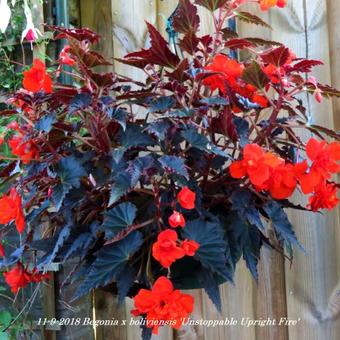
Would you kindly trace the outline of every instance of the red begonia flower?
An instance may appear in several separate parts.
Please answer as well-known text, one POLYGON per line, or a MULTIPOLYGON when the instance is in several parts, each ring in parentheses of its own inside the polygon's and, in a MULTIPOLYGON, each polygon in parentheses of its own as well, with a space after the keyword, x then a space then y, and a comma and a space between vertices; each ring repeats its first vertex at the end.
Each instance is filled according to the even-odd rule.
POLYGON ((25 288, 30 282, 30 278, 29 274, 24 268, 21 263, 17 263, 16 267, 12 268, 10 271, 2 273, 5 279, 5 281, 11 289, 11 290, 15 295, 21 288, 25 288))
POLYGON ((60 53, 59 58, 60 63, 65 65, 72 66, 75 64, 75 60, 71 57, 69 53, 70 49, 70 46, 68 45, 66 45, 60 53))
POLYGON ((212 91, 218 89, 222 92, 225 92, 226 81, 230 87, 236 84, 236 80, 240 77, 244 69, 243 65, 238 63, 236 60, 232 59, 225 55, 221 54, 215 56, 211 64, 207 65, 205 68, 205 70, 218 73, 220 74, 213 75, 204 79, 203 81, 204 85, 206 85, 210 87, 212 91))
POLYGON ((189 256, 194 256, 198 249, 199 249, 200 245, 196 241, 192 240, 184 240, 181 245, 181 246, 184 250, 186 255, 189 256))
POLYGON ((337 205, 340 201, 338 197, 337 196, 337 189, 335 185, 328 183, 324 181, 316 187, 314 194, 309 198, 309 205, 308 205, 311 209, 313 211, 317 211, 321 209, 326 209, 330 210, 336 207, 337 205))
POLYGON ((44 63, 38 59, 33 60, 33 66, 27 71, 22 72, 24 76, 23 83, 23 87, 27 90, 35 93, 43 90, 47 93, 52 93, 52 79, 46 71, 46 67, 44 63))
POLYGON ((196 194, 187 187, 185 187, 181 189, 182 190, 178 193, 177 198, 178 202, 180 205, 182 207, 189 210, 194 209, 195 207, 196 194))
POLYGON ((261 9, 261 10, 265 11, 271 8, 272 7, 277 6, 282 8, 286 6, 287 2, 287 0, 259 0, 260 5, 261 9))
POLYGON ((180 213, 176 211, 173 211, 172 215, 169 217, 168 221, 170 226, 174 228, 176 228, 180 226, 183 228, 185 225, 185 220, 184 216, 180 213))
POLYGON ((22 207, 22 203, 20 195, 17 193, 16 189, 13 188, 10 193, 10 195, 4 195, 0 200, 0 224, 6 224, 14 220, 15 220, 17 230, 21 234, 23 233, 25 225, 25 220, 22 207))
POLYGON ((269 192, 270 192, 272 197, 276 199, 284 199, 290 197, 294 192, 297 185, 297 180, 294 165, 290 164, 284 164, 275 168, 272 173, 270 177, 268 188, 269 192))
POLYGON ((38 283, 49 279, 49 274, 42 274, 38 273, 36 269, 31 272, 24 268, 22 264, 19 261, 14 268, 7 272, 4 272, 3 274, 5 281, 10 287, 12 292, 15 294, 22 288, 24 288, 30 283, 38 283))
POLYGON ((135 316, 142 315, 146 315, 146 326, 152 329, 153 334, 158 334, 158 330, 160 325, 168 323, 175 329, 179 329, 185 320, 193 310, 194 300, 191 295, 181 293, 179 290, 175 290, 170 280, 163 276, 156 280, 151 290, 141 289, 134 298, 135 309, 130 312, 135 316))
POLYGON ((177 245, 178 238, 177 234, 174 230, 168 229, 163 231, 158 235, 157 242, 154 243, 152 249, 152 254, 155 259, 165 268, 169 268, 172 263, 181 258, 185 256, 185 252, 182 248, 177 245))
POLYGON ((306 146, 306 152, 308 157, 312 162, 309 173, 303 175, 299 178, 302 191, 306 194, 313 192, 318 185, 326 180, 330 179, 332 175, 340 172, 340 142, 333 142, 329 144, 325 141, 318 141, 312 137, 308 142, 306 146))
POLYGON ((259 145, 255 144, 249 144, 245 146, 243 153, 243 160, 233 162, 230 167, 230 173, 233 178, 241 178, 247 175, 254 186, 259 190, 264 190, 274 168, 278 167, 280 165, 284 164, 284 160, 274 154, 269 152, 265 152, 259 145))
POLYGON ((20 158, 24 164, 28 164, 29 163, 33 160, 39 160, 40 155, 37 147, 34 141, 30 140, 26 141, 24 136, 20 134, 16 135, 14 135, 8 142, 8 144, 11 149, 12 153, 20 158))

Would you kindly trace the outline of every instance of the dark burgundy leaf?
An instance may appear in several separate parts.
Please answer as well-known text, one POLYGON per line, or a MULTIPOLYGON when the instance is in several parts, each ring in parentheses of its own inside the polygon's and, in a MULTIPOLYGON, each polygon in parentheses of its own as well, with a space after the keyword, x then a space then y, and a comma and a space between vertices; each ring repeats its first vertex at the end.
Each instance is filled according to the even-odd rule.
POLYGON ((106 66, 111 65, 113 64, 106 60, 103 56, 98 53, 94 51, 86 51, 79 46, 79 44, 76 44, 71 42, 70 45, 71 45, 70 52, 72 54, 78 58, 86 67, 91 68, 97 66, 106 66))
POLYGON ((197 7, 191 4, 190 0, 179 0, 179 6, 177 9, 173 18, 173 27, 176 32, 185 34, 188 33, 197 32, 200 22, 199 16, 197 14, 197 7))
POLYGON ((237 38, 238 36, 238 34, 230 28, 228 27, 226 27, 222 29, 223 38, 226 40, 229 39, 233 38, 237 38))
POLYGON ((153 25, 147 22, 147 25, 151 40, 151 46, 150 50, 151 54, 151 58, 150 63, 154 63, 158 65, 168 67, 175 68, 180 61, 180 59, 173 53, 171 51, 168 47, 168 43, 166 41, 157 30, 153 25))
POLYGON ((324 63, 318 60, 311 60, 305 59, 296 63, 290 70, 292 73, 293 71, 306 73, 311 72, 313 66, 323 65, 324 63))
POLYGON ((274 41, 263 39, 261 38, 247 37, 243 39, 246 40, 258 46, 281 46, 282 44, 282 43, 274 41))
POLYGON ((100 35, 87 28, 67 28, 47 25, 45 26, 52 30, 59 33, 56 37, 56 39, 66 39, 71 38, 80 41, 88 41, 92 43, 93 44, 99 42, 100 38, 100 35))
POLYGON ((197 48, 199 41, 200 41, 198 37, 192 32, 193 33, 188 33, 180 40, 179 45, 183 51, 184 51, 192 55, 194 54, 197 48))
POLYGON ((143 49, 140 51, 127 54, 124 59, 115 59, 123 63, 140 68, 144 68, 147 64, 154 64, 166 67, 175 68, 180 61, 180 59, 175 54, 171 52, 166 41, 157 30, 154 26, 147 22, 146 22, 150 36, 151 42, 151 48, 147 50, 143 49))
POLYGON ((245 68, 242 75, 242 79, 246 82, 254 86, 259 89, 261 89, 265 87, 269 82, 270 81, 266 74, 262 71, 261 67, 254 61, 252 64, 245 68))
POLYGON ((284 65, 288 60, 290 56, 290 52, 288 48, 284 46, 280 46, 280 47, 275 48, 265 52, 260 55, 264 63, 265 62, 266 63, 275 65, 279 67, 284 65))
POLYGON ((244 21, 244 22, 258 25, 272 29, 270 25, 257 16, 248 12, 240 11, 242 12, 234 12, 239 20, 244 21))
POLYGON ((244 39, 231 39, 225 43, 225 47, 232 49, 243 49, 247 47, 256 47, 256 45, 249 41, 244 39))
POLYGON ((176 68, 173 72, 166 72, 166 74, 170 79, 175 80, 176 80, 181 83, 189 79, 190 77, 186 71, 189 69, 189 62, 187 58, 186 58, 181 61, 181 62, 176 68))

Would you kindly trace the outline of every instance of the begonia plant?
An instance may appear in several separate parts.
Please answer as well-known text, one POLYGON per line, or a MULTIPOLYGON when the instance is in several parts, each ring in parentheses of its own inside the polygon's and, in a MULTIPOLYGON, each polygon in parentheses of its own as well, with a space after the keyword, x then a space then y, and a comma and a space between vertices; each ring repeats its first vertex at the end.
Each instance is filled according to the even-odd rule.
MULTIPOLYGON (((255 280, 262 246, 267 246, 291 259, 293 247, 303 249, 286 214, 285 208, 314 212, 335 208, 339 201, 334 176, 340 172, 340 135, 326 127, 310 124, 300 95, 306 92, 320 102, 325 97, 340 96, 336 89, 318 82, 310 73, 321 61, 300 58, 282 43, 256 38, 241 38, 228 27, 228 20, 235 18, 249 23, 267 26, 260 18, 241 9, 246 0, 180 0, 168 27, 176 38, 176 43, 169 43, 152 24, 146 23, 150 37, 150 47, 115 60, 144 71, 145 81, 135 80, 121 74, 97 72, 96 66, 110 66, 112 62, 90 48, 99 41, 99 36, 90 30, 49 27, 55 32, 55 39, 67 39, 67 45, 49 69, 37 58, 24 74, 23 88, 7 98, 10 108, 0 114, 16 116, 2 137, 0 219, 0 239, 4 241, 4 247, 0 246, 0 266, 14 294, 29 283, 48 280, 47 268, 53 262, 64 263, 75 257, 78 261, 67 279, 80 282, 75 299, 97 288, 112 284, 121 301, 127 296, 134 298, 135 308, 131 313, 144 319, 143 336, 146 340, 164 324, 179 329, 194 308, 194 299, 184 289, 203 288, 220 311, 219 283, 232 282, 237 263, 243 258, 255 280), (209 35, 201 35, 197 6, 203 6, 211 12, 216 30, 209 35), (63 71, 73 78, 73 85, 58 84, 58 77, 63 71), (239 50, 245 50, 252 56, 243 62, 232 57, 239 50), (12 245, 6 238, 16 229, 20 236, 20 244, 12 245), (303 140, 300 131, 308 132, 309 138, 303 140)), ((287 5, 285 0, 258 0, 262 10, 287 5)))

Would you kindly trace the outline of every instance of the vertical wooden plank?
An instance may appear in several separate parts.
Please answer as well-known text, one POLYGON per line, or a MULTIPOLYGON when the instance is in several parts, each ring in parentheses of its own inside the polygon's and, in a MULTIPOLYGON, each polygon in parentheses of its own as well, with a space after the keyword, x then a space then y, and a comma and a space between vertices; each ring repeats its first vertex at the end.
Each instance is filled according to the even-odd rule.
MULTIPOLYGON (((204 333, 204 327, 200 325, 185 325, 174 334, 174 339, 179 340, 205 340, 204 333)), ((190 317, 191 320, 203 320, 203 308, 204 310, 203 303, 203 298, 202 294, 203 294, 202 290, 195 289, 197 290, 188 290, 184 292, 193 296, 195 301, 194 310, 190 317)))
MULTIPOLYGON (((49 273, 50 279, 46 285, 43 285, 42 290, 43 306, 43 310, 44 314, 43 317, 48 319, 51 320, 51 319, 56 317, 56 313, 55 315, 56 310, 55 301, 56 297, 55 292, 55 277, 54 273, 51 272, 49 273)), ((47 340, 56 340, 56 332, 45 328, 43 332, 44 339, 47 340)))
MULTIPOLYGON (((289 327, 289 338, 294 340, 302 337, 313 340, 323 339, 336 340, 340 332, 340 320, 327 320, 326 313, 329 298, 337 284, 338 278, 338 264, 334 260, 338 244, 338 212, 334 212, 322 215, 318 214, 290 212, 290 219, 296 228, 297 235, 306 250, 307 254, 296 251, 293 265, 290 269, 288 262, 286 267, 287 310, 289 318, 299 321, 297 325, 289 327)), ((273 38, 287 43, 299 56, 314 59, 322 59, 326 65, 317 69, 314 74, 319 78, 320 82, 330 83, 330 76, 328 42, 328 33, 326 21, 326 0, 315 1, 307 0, 291 0, 285 10, 271 11, 271 23, 273 27, 273 38)), ((317 105, 310 96, 307 100, 310 121, 329 127, 333 127, 333 119, 331 102, 324 101, 322 105, 317 105)), ((298 195, 298 201, 304 203, 304 199, 298 195)), ((304 138, 310 137, 306 132, 304 138)))
MULTIPOLYGON (((330 60, 332 85, 340 89, 340 34, 338 21, 340 16, 340 2, 336 0, 327 0, 327 19, 329 32, 330 50, 330 60)), ((334 121, 336 129, 340 129, 340 100, 333 100, 334 121)))
POLYGON ((236 285, 226 284, 220 285, 220 289, 222 301, 222 313, 219 315, 217 311, 205 293, 203 299, 204 319, 213 320, 225 320, 226 318, 237 321, 237 325, 230 326, 206 327, 204 330, 204 339, 234 339, 255 340, 255 327, 246 327, 241 325, 242 318, 249 318, 252 320, 255 318, 253 305, 254 283, 244 261, 241 259, 237 266, 235 277, 234 280, 236 285))
POLYGON ((271 325, 266 327, 258 327, 255 329, 256 335, 256 339, 281 340, 288 340, 288 327, 284 325, 280 327, 278 324, 279 320, 287 316, 286 292, 285 285, 284 259, 282 255, 277 252, 267 248, 263 247, 261 251, 261 260, 258 267, 259 275, 259 281, 258 286, 254 295, 255 311, 256 319, 260 320, 261 319, 265 320, 269 318, 277 321, 275 325, 271 325))
POLYGON ((70 320, 80 318, 82 324, 76 325, 63 326, 60 331, 57 332, 57 340, 95 340, 93 327, 86 321, 93 321, 93 310, 92 295, 89 294, 71 303, 77 289, 79 285, 68 282, 61 286, 71 270, 72 270, 77 263, 76 261, 69 261, 68 263, 62 266, 59 272, 55 274, 56 298, 56 317, 59 321, 62 318, 70 318, 70 320))
MULTIPOLYGON (((113 56, 113 42, 112 19, 111 0, 99 0, 95 1, 91 0, 80 0, 80 4, 81 22, 82 27, 88 27, 92 29, 96 32, 101 36, 101 40, 96 47, 97 51, 98 51, 106 57, 111 59, 113 56)), ((105 71, 113 71, 113 66, 101 67, 100 70, 105 71)))
POLYGON ((122 320, 126 320, 127 318, 124 305, 119 306, 117 296, 111 293, 103 291, 98 289, 94 291, 94 316, 95 320, 117 320, 118 325, 113 326, 109 325, 105 326, 97 326, 95 332, 95 340, 127 340, 127 327, 130 327, 122 324, 122 320))
MULTIPOLYGON (((133 50, 148 46, 147 28, 145 22, 145 20, 156 26, 157 21, 156 17, 157 5, 157 0, 126 0, 122 1, 112 0, 112 8, 114 28, 114 35, 113 44, 115 57, 121 58, 133 50)), ((116 72, 137 80, 145 80, 145 75, 141 70, 116 62, 115 67, 116 72)))
MULTIPOLYGON (((258 284, 254 286, 253 294, 254 312, 254 319, 259 320, 265 320, 269 319, 278 321, 282 318, 287 316, 286 294, 285 285, 285 268, 283 255, 275 251, 263 247, 261 251, 261 258, 258 267, 259 277, 258 284)), ((254 334, 250 335, 249 339, 256 339, 260 340, 264 339, 273 340, 288 340, 288 327, 275 325, 263 327, 255 327, 254 334)), ((273 31, 263 27, 241 22, 238 22, 238 32, 241 37, 257 37, 270 40, 275 40, 273 33, 277 28, 280 32, 279 24, 276 25, 273 31)), ((272 17, 272 11, 268 11, 264 12, 260 10, 258 4, 254 3, 242 6, 242 10, 255 14, 272 25, 274 24, 272 17)), ((242 52, 240 58, 244 60, 250 57, 249 53, 242 52)), ((278 41, 286 41, 276 37, 278 41)), ((267 113, 263 112, 264 118, 267 113)), ((270 234, 270 227, 267 233, 270 234)))

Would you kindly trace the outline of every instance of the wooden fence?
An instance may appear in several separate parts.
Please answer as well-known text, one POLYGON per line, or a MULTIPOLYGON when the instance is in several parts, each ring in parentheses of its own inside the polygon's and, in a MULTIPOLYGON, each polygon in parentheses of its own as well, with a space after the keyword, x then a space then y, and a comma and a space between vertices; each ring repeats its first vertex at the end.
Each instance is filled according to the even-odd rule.
MULTIPOLYGON (((328 214, 291 213, 290 218, 295 226, 298 237, 308 254, 296 251, 293 265, 285 263, 281 255, 264 248, 259 266, 259 281, 258 286, 251 277, 244 263, 238 265, 234 286, 227 284, 221 286, 222 304, 222 312, 220 316, 205 293, 200 290, 192 291, 196 303, 193 319, 235 319, 239 321, 238 326, 196 327, 185 327, 177 333, 168 328, 163 328, 155 339, 166 340, 225 340, 299 340, 303 338, 310 340, 338 340, 340 336, 340 236, 339 210, 328 214), (276 325, 263 327, 253 326, 247 327, 239 324, 243 317, 251 320, 268 319, 280 321, 284 316, 291 321, 290 325, 276 325)), ((340 24, 336 24, 340 16, 340 0, 288 0, 287 8, 259 14, 257 5, 248 6, 272 25, 273 31, 248 24, 238 25, 238 30, 242 36, 257 36, 283 42, 293 49, 299 57, 324 60, 325 66, 317 69, 315 74, 321 82, 330 83, 340 88, 340 24)), ((121 57, 128 52, 147 45, 146 20, 164 30, 165 20, 176 7, 177 0, 80 0, 81 24, 99 32, 104 37, 99 49, 107 56, 121 57)), ((131 300, 127 299, 123 306, 118 307, 116 296, 99 290, 68 307, 65 303, 74 291, 73 285, 66 286, 60 293, 58 288, 64 277, 64 269, 54 275, 54 284, 43 292, 43 304, 46 317, 88 317, 95 320, 107 319, 130 320, 131 300)), ((87 325, 62 327, 57 330, 44 330, 45 339, 110 340, 140 340, 139 326, 104 326, 94 327, 87 325)), ((317 106, 314 99, 305 97, 308 107, 309 118, 320 125, 340 128, 340 101, 325 101, 317 106)), ((121 64, 115 63, 113 67, 116 71, 131 77, 143 77, 140 71, 121 64)), ((201 30, 208 33, 211 29, 212 22, 209 13, 200 8, 203 20, 201 30)))

